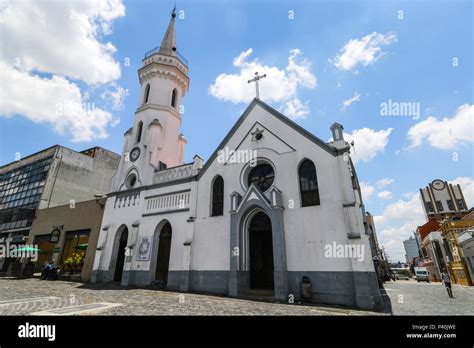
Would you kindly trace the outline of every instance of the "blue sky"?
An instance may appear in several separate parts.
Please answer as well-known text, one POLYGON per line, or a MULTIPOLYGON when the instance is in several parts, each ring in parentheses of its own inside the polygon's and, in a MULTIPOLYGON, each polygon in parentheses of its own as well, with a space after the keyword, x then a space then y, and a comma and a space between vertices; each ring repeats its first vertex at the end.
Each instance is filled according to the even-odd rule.
MULTIPOLYGON (((188 141, 185 158, 189 162, 196 153, 207 159, 245 108, 255 86, 240 84, 229 94, 231 78, 252 78, 245 75, 257 67, 269 76, 261 82, 262 99, 294 119, 299 124, 326 141, 331 137, 329 126, 336 121, 344 125, 347 139, 355 142, 356 170, 364 188, 366 209, 375 215, 380 239, 393 259, 402 260, 404 255, 402 242, 424 219, 417 193, 418 189, 439 178, 461 184, 470 207, 474 204, 472 51, 472 1, 186 1, 177 3, 178 13, 176 24, 178 51, 189 60, 191 85, 184 101, 183 131, 188 141), (381 103, 389 102, 412 102, 420 108, 420 115, 381 116, 381 103), (286 95, 275 97, 280 86, 293 90, 286 95), (241 64, 232 64, 240 55, 241 64), (290 62, 296 64, 297 70, 291 68, 290 62)), ((139 94, 137 71, 145 52, 160 44, 169 21, 173 1, 117 1, 99 3, 92 1, 83 6, 47 1, 7 3, 0 9, 0 18, 5 25, 2 30, 0 117, 0 166, 13 161, 17 153, 25 156, 58 143, 77 150, 99 145, 120 154, 124 132, 132 125, 139 94), (64 91, 64 97, 94 104, 100 110, 83 118, 53 117, 55 110, 54 96, 57 90, 64 91), (90 32, 86 40, 82 37, 81 26, 90 32), (97 127, 86 126, 97 121, 97 127)))

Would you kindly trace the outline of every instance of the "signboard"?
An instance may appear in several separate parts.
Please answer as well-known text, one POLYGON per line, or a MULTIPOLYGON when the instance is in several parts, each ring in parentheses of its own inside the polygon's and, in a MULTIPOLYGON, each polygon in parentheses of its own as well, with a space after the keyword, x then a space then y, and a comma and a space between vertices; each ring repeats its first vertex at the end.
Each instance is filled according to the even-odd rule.
POLYGON ((138 250, 136 258, 137 261, 148 261, 150 257, 151 246, 151 242, 150 237, 146 236, 140 236, 138 240, 138 250))
POLYGON ((468 230, 467 232, 459 236, 458 237, 458 243, 462 243, 470 239, 471 238, 472 238, 471 234, 468 230))
POLYGON ((59 242, 60 234, 60 230, 56 228, 51 232, 50 243, 57 243, 59 242))

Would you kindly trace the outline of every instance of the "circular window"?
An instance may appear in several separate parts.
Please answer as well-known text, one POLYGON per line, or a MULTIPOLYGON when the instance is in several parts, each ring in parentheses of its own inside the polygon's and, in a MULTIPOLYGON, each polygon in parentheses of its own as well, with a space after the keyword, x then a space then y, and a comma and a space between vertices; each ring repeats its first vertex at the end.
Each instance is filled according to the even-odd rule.
POLYGON ((137 180, 137 176, 134 174, 130 174, 127 178, 127 182, 126 180, 127 186, 129 188, 133 188, 135 185, 137 180))
POLYGON ((253 183, 263 192, 269 189, 273 183, 275 175, 273 167, 267 163, 263 163, 258 165, 251 170, 248 176, 248 184, 249 186, 253 183))

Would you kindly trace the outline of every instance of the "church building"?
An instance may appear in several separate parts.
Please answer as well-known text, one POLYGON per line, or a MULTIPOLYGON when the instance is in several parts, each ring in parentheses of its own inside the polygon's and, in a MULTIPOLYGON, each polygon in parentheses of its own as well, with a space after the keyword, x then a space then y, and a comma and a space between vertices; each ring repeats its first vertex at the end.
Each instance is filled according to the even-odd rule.
POLYGON ((123 286, 145 286, 154 284, 163 288, 183 292, 197 292, 242 297, 264 294, 279 302, 305 301, 350 306, 380 311, 382 302, 371 253, 366 219, 358 179, 349 153, 350 145, 343 139, 343 126, 335 122, 331 128, 333 141, 326 143, 257 98, 252 101, 207 161, 196 155, 191 163, 183 163, 186 140, 180 129, 182 119, 179 110, 189 85, 187 61, 176 51, 175 16, 174 11, 160 47, 146 53, 142 66, 138 71, 141 92, 133 126, 125 133, 122 157, 107 198, 93 267, 92 282, 120 281, 123 286))

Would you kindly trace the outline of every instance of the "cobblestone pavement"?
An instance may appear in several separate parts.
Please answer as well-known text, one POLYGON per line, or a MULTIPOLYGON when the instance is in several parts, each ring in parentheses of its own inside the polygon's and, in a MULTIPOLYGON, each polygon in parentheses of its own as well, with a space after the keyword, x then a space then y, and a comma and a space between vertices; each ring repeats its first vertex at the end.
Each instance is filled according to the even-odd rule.
POLYGON ((474 315, 474 287, 463 286, 453 284, 452 287, 454 298, 449 298, 444 285, 438 282, 432 283, 421 282, 419 283, 414 280, 400 280, 395 282, 385 283, 384 287, 387 294, 390 299, 393 315, 474 315))
MULTIPOLYGON (((93 314, 104 315, 319 315, 323 316, 332 315, 383 315, 385 314, 342 308, 332 308, 294 304, 282 304, 236 299, 225 297, 163 291, 148 289, 121 288, 118 284, 100 285, 61 281, 45 281, 34 278, 22 279, 0 278, 0 315, 26 315, 36 312, 52 309, 103 302, 123 304, 116 307, 109 308, 93 314)), ((94 315, 90 313, 83 313, 80 315, 94 315)))

